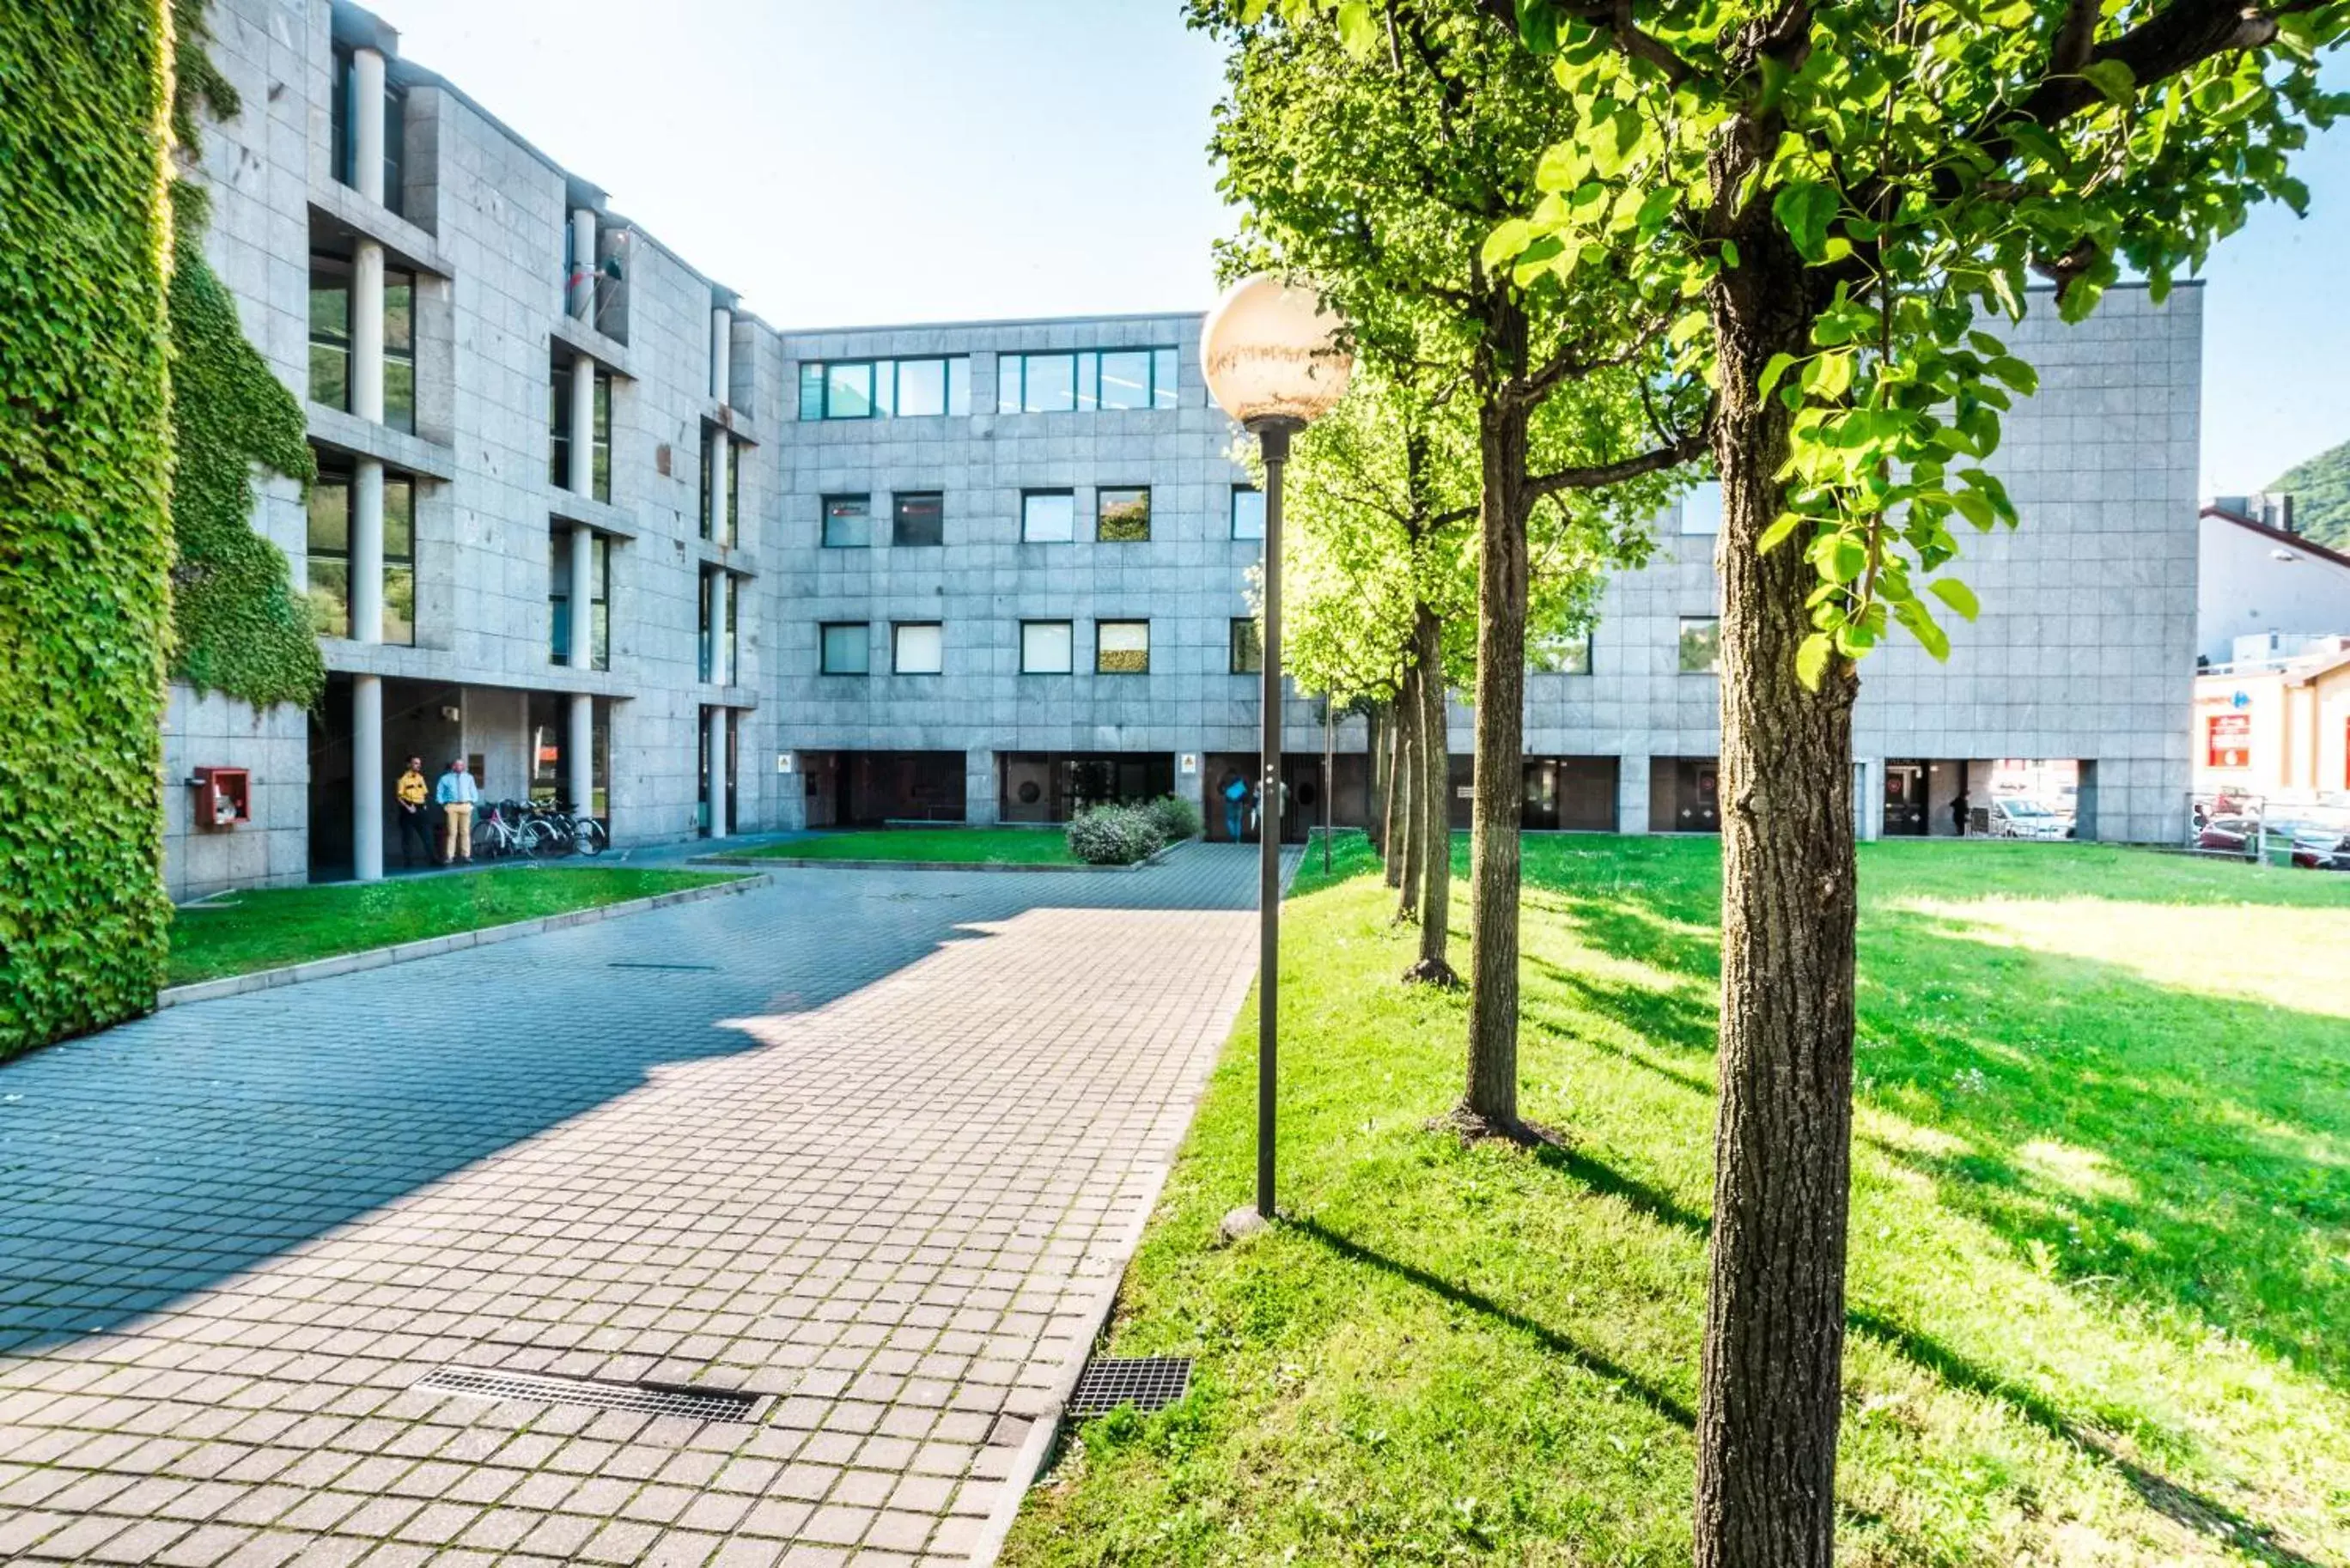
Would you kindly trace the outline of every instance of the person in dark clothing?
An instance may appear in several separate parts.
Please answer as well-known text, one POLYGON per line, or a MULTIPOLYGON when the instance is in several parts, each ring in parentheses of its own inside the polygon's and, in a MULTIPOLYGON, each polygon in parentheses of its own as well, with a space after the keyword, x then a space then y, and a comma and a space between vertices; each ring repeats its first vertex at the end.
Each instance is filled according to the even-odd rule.
POLYGON ((423 864, 432 864, 435 858, 429 799, 431 791, 421 769, 421 758, 411 756, 395 785, 395 804, 399 821, 403 865, 417 866, 420 853, 423 864))
POLYGON ((1962 786, 1950 807, 1954 831, 1959 836, 1965 836, 1968 833, 1970 815, 1970 804, 1968 794, 1962 786))

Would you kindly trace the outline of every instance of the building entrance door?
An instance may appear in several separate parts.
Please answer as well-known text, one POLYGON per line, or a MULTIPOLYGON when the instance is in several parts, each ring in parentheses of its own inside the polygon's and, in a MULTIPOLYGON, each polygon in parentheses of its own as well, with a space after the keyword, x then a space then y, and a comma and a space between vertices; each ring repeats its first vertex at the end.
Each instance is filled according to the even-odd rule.
POLYGON ((1928 836, 1930 826, 1927 799, 1928 764, 1921 761, 1888 760, 1885 765, 1883 832, 1887 836, 1928 836))

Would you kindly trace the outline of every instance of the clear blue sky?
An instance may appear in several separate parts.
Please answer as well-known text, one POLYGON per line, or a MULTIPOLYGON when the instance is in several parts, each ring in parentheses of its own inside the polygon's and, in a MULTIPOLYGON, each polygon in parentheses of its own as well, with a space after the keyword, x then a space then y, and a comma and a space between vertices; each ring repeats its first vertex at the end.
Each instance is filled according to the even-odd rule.
MULTIPOLYGON (((445 75, 557 161, 609 191, 613 203, 782 327, 1201 308, 1212 298, 1209 243, 1230 227, 1202 150, 1221 79, 1217 51, 1182 28, 1180 0, 913 0, 884 7, 820 5, 812 0, 372 0, 403 36, 403 54, 445 75)), ((2303 171, 2314 195, 2309 220, 2267 210, 2216 254, 2207 273, 2203 489, 2251 490, 2300 459, 2350 437, 2350 322, 2340 275, 2350 261, 2350 126, 2313 147, 2303 171)))

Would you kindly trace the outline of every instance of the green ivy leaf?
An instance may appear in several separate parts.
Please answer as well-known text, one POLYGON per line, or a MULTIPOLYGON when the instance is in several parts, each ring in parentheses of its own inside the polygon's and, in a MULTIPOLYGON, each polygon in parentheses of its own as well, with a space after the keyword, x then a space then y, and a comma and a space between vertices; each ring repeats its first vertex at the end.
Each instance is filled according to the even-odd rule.
POLYGON ((1773 202, 1773 213, 1802 256, 1815 263, 1823 258, 1827 227, 1839 207, 1839 196, 1833 187, 1819 181, 1804 180, 1791 182, 1780 191, 1773 202))

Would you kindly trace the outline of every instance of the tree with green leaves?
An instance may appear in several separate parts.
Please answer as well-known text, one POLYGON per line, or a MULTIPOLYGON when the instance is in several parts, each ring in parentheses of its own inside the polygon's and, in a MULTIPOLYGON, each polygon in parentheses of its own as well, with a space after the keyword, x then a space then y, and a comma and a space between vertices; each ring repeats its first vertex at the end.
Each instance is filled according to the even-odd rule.
MULTIPOLYGON (((1466 1089, 1455 1117, 1463 1132, 1525 1136, 1517 1106, 1519 845, 1531 519, 1546 497, 1575 497, 1568 511, 1601 540, 1625 536, 1615 524, 1661 498, 1661 474, 1702 451, 1703 391, 1663 374, 1661 315, 1642 308, 1631 267, 1596 265, 1572 276, 1489 265, 1485 250, 1494 229, 1535 202, 1537 161, 1574 110, 1548 68, 1492 26, 1472 0, 1392 0, 1373 22, 1366 5, 1347 6, 1336 34, 1313 18, 1310 0, 1274 12, 1264 0, 1192 0, 1191 20, 1229 44, 1228 91, 1210 145, 1224 168, 1222 189, 1243 207, 1241 236, 1223 254, 1228 271, 1274 269, 1309 278, 1351 323, 1359 360, 1367 368, 1413 369, 1435 386, 1454 378, 1475 435, 1478 631, 1474 662, 1476 745, 1471 887, 1473 946, 1466 1089)), ((1440 823, 1440 795, 1405 815, 1440 823)))
MULTIPOLYGON (((2024 314, 2033 275, 2050 280, 2061 316, 2077 322, 2126 267, 2161 293, 2262 200, 2307 201, 2288 163, 2308 133, 2350 106, 2319 87, 2317 58, 2350 31, 2346 0, 1477 0, 1492 22, 1550 63, 1574 107, 1567 131, 1540 161, 1537 199, 1492 233, 1486 260, 1525 284, 1605 269, 1675 320, 1678 364, 1717 388, 1711 448, 1721 479, 1723 910, 1717 1176, 1699 1427, 1697 1562, 1714 1564, 1827 1564, 1832 1553, 1849 1165, 1855 921, 1850 724, 1861 659, 1898 626, 1938 656, 1948 650, 1939 614, 1973 615, 1974 597, 1955 576, 1960 524, 1983 531, 2017 521, 1988 460, 2012 396, 2033 391, 2036 377, 1996 330, 2024 314)), ((1340 34, 1376 31, 1374 7, 1294 0, 1294 10, 1332 10, 1340 34)))

